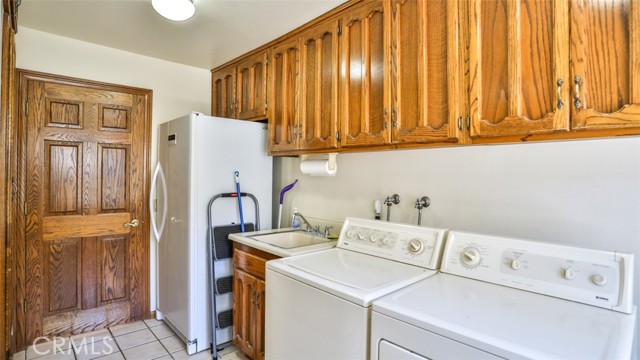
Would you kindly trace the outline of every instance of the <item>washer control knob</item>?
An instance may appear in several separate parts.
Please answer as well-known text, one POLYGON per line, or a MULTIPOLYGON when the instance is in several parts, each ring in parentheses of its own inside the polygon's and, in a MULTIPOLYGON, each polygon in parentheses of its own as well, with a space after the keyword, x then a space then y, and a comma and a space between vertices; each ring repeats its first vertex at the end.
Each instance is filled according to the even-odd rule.
POLYGON ((462 252, 460 256, 462 263, 468 267, 474 267, 478 266, 481 262, 482 258, 480 253, 478 249, 474 247, 466 247, 462 252))
POLYGON ((574 270, 571 268, 565 268, 562 273, 562 277, 566 280, 572 280, 574 279, 576 275, 574 270))
POLYGON ((372 234, 371 236, 370 234, 370 240, 373 244, 374 243, 378 240, 376 235, 372 234))
POLYGON ((510 267, 514 270, 519 270, 522 266, 522 264, 520 260, 518 259, 514 259, 511 263, 510 267))
POLYGON ((391 239, 389 237, 385 237, 384 239, 383 237, 382 243, 385 245, 389 245, 391 243, 391 239))
POLYGON ((410 253, 416 255, 420 253, 425 249, 421 240, 417 238, 413 238, 415 239, 410 240, 408 245, 408 249, 410 253))
POLYGON ((595 285, 602 286, 606 285, 607 281, 607 278, 604 276, 600 274, 593 274, 591 278, 592 281, 595 285))
POLYGON ((365 234, 363 233, 358 233, 358 238, 361 240, 363 240, 365 236, 365 234))
POLYGON ((348 238, 352 238, 355 234, 355 231, 353 230, 348 230, 346 235, 348 238))

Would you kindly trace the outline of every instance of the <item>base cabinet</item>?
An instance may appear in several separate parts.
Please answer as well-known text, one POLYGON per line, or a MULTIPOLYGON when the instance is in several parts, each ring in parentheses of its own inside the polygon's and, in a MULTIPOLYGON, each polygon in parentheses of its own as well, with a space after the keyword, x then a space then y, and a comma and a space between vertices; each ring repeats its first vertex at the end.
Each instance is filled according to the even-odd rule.
POLYGON ((239 244, 234 244, 234 253, 233 258, 234 270, 233 299, 234 309, 233 322, 234 326, 233 335, 233 342, 235 346, 253 360, 263 360, 265 356, 264 352, 265 346, 264 342, 265 314, 265 283, 266 261, 279 258, 277 256, 239 244))

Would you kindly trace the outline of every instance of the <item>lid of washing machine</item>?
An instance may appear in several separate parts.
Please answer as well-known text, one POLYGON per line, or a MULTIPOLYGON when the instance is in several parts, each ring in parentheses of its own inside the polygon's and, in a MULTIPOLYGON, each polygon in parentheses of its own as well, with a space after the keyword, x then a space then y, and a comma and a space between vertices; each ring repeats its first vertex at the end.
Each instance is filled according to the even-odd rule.
POLYGON ((275 271, 360 305, 367 306, 375 299, 407 286, 415 282, 436 274, 436 271, 374 256, 343 249, 334 248, 329 250, 271 261, 267 263, 267 269, 275 271))
POLYGON ((373 311, 505 358, 572 359, 627 359, 631 356, 636 318, 635 307, 630 315, 575 302, 448 274, 441 273, 375 301, 372 306, 373 311))

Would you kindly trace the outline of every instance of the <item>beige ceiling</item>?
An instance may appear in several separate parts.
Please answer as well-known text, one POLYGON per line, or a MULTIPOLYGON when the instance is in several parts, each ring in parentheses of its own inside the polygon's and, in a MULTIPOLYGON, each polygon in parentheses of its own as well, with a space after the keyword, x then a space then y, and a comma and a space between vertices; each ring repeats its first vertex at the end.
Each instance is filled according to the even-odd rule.
POLYGON ((154 11, 149 0, 23 0, 19 10, 19 25, 30 28, 67 37, 201 68, 210 69, 224 63, 288 32, 346 1, 344 0, 193 0, 197 10, 194 17, 184 22, 175 22, 164 19, 154 11))

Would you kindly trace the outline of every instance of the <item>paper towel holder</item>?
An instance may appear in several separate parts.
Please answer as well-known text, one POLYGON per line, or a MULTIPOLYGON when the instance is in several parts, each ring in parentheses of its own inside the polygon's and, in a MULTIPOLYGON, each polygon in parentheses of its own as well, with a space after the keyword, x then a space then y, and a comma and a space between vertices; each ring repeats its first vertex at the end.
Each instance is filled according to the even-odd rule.
POLYGON ((328 156, 327 161, 328 159, 328 168, 331 172, 332 171, 336 170, 337 162, 337 153, 326 153, 328 154, 307 155, 300 155, 300 162, 305 161, 311 159, 308 157, 313 156, 319 156, 323 158, 318 158, 318 160, 320 160, 325 157, 328 156))

